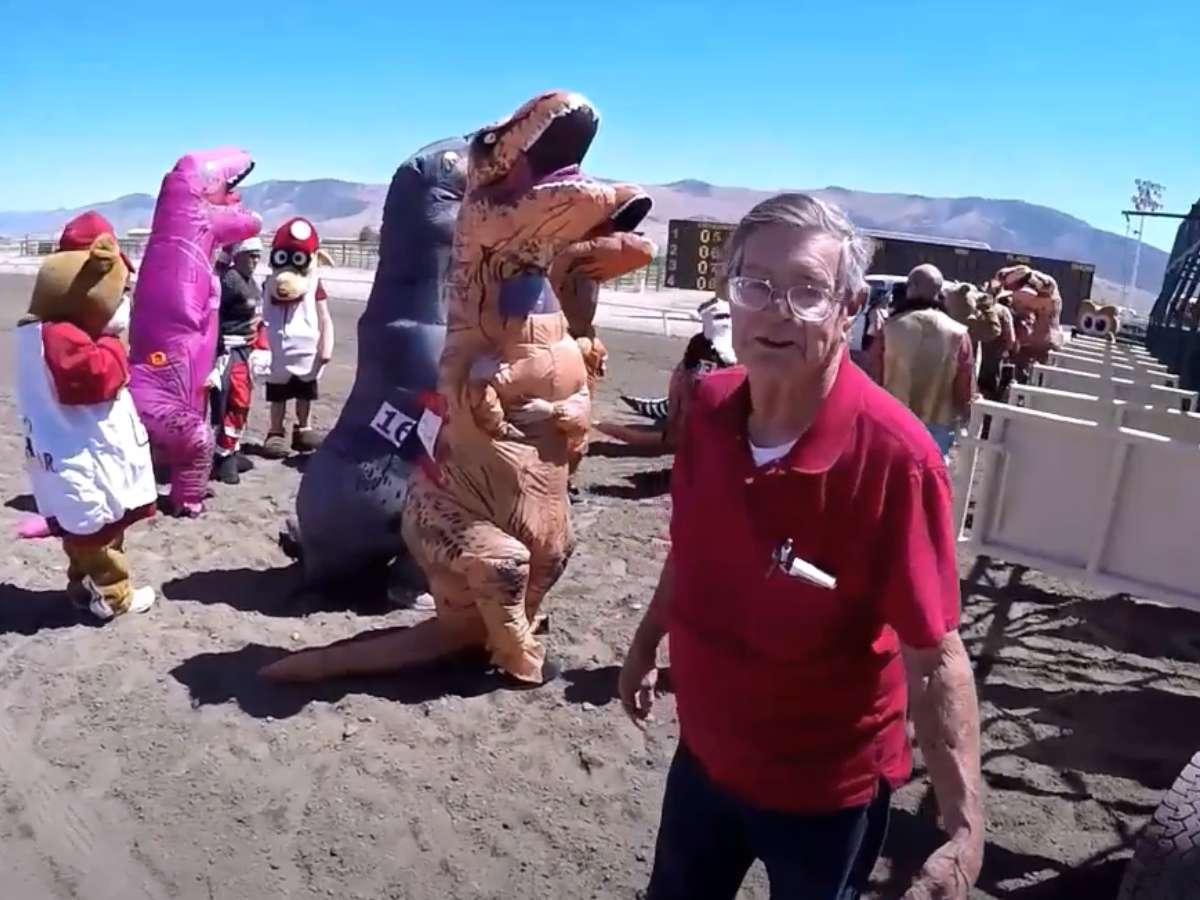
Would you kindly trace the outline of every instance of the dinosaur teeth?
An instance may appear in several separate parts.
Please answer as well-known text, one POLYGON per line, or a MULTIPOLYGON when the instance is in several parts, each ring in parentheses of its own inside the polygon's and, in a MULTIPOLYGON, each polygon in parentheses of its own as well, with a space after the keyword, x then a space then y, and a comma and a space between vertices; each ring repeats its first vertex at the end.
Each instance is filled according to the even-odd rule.
POLYGON ((243 170, 236 175, 226 181, 226 186, 227 190, 232 190, 238 186, 251 172, 254 168, 255 164, 252 160, 243 170))

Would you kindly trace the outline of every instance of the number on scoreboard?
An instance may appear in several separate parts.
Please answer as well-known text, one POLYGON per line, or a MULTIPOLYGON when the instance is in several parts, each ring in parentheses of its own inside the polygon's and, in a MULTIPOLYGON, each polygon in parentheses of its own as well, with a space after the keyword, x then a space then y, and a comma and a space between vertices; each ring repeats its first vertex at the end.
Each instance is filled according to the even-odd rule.
POLYGON ((668 243, 664 287, 708 291, 714 289, 723 259, 723 245, 736 226, 730 224, 689 220, 671 220, 668 225, 668 243))

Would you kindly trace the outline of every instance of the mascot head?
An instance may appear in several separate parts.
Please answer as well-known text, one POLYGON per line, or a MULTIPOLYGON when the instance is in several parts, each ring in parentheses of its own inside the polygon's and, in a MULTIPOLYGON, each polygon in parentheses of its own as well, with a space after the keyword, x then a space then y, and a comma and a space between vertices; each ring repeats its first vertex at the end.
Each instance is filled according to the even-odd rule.
POLYGON ((1002 330, 1000 315, 997 310, 998 303, 992 296, 969 282, 947 283, 943 288, 943 301, 946 312, 959 323, 966 326, 973 341, 977 343, 987 343, 1001 336, 1002 330))
POLYGON ((325 251, 320 249, 318 232, 310 221, 301 217, 294 217, 280 226, 273 238, 269 258, 269 262, 272 272, 267 284, 267 293, 270 300, 276 303, 294 303, 303 299, 316 285, 316 273, 321 262, 332 267, 333 261, 325 251))
POLYGON ((27 318, 48 322, 71 322, 95 339, 105 334, 118 335, 124 331, 129 322, 129 301, 125 291, 130 271, 123 260, 115 239, 110 235, 102 234, 94 239, 86 249, 61 251, 48 256, 39 269, 27 318))
MULTIPOLYGON (((96 238, 105 234, 116 240, 116 232, 109 220, 97 211, 87 211, 72 219, 65 225, 58 244, 58 251, 87 250, 96 238)), ((130 273, 134 273, 136 269, 124 252, 119 250, 120 258, 130 273)))
POLYGON ((701 319, 703 337, 707 340, 720 364, 726 366, 736 364, 736 356, 732 342, 732 326, 731 309, 728 302, 718 297, 714 297, 700 305, 698 309, 701 319))
POLYGON ((1076 325, 1077 331, 1083 334, 1113 341, 1120 328, 1119 309, 1113 305, 1099 305, 1089 299, 1081 301, 1079 314, 1076 325))

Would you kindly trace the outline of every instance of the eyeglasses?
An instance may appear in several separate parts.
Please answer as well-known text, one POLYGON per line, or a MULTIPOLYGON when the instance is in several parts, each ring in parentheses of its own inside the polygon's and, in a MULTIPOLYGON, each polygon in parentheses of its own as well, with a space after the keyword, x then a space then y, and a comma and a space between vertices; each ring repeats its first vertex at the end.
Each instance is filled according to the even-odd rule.
POLYGON ((802 321, 819 322, 828 318, 835 308, 834 294, 830 289, 816 285, 805 283, 794 285, 782 291, 775 288, 769 280, 736 276, 728 280, 729 296, 731 301, 740 307, 754 311, 760 311, 766 308, 782 295, 786 302, 787 311, 795 318, 802 321))

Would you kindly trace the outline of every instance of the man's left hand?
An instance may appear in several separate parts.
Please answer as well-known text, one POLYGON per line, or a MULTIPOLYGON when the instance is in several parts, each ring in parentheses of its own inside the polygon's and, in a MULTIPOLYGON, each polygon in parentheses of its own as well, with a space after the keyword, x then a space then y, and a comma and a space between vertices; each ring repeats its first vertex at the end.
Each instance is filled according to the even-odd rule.
POLYGON ((903 896, 903 900, 968 900, 971 883, 975 882, 982 865, 983 848, 982 833, 966 832, 951 839, 931 855, 909 889, 903 896))

